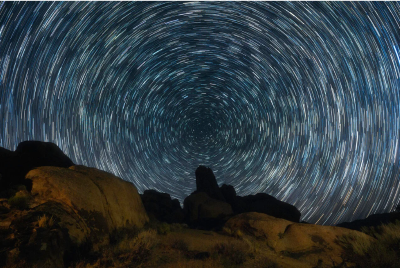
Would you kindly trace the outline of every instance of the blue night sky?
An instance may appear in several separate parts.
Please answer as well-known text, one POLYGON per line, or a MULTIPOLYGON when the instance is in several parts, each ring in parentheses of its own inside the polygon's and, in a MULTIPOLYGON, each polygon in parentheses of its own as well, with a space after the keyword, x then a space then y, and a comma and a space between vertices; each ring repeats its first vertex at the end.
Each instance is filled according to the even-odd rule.
POLYGON ((53 141, 76 163, 105 170, 134 183, 139 190, 156 189, 181 200, 195 190, 194 171, 199 164, 212 167, 220 185, 226 183, 234 186, 239 196, 263 192, 296 206, 302 212, 302 220, 320 224, 331 224, 363 218, 371 214, 391 211, 399 201, 400 53, 400 4, 392 2, 170 2, 4 2, 0 9, 0 146, 14 150, 19 142, 27 140, 53 141))

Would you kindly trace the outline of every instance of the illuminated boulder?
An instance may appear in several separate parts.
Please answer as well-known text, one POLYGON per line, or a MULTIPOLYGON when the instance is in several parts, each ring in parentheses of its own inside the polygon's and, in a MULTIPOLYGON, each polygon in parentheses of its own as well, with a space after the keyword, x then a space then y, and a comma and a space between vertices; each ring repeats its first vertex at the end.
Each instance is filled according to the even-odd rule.
POLYGON ((40 167, 30 171, 25 178, 32 180, 32 189, 31 193, 34 198, 34 204, 30 206, 39 205, 51 201, 58 202, 68 209, 68 214, 75 214, 71 217, 78 219, 61 222, 61 226, 68 229, 73 242, 80 243, 89 238, 95 242, 100 240, 109 234, 114 230, 119 228, 135 226, 141 228, 149 220, 136 187, 131 183, 123 180, 109 173, 93 168, 81 166, 73 166, 69 168, 49 167, 40 167))

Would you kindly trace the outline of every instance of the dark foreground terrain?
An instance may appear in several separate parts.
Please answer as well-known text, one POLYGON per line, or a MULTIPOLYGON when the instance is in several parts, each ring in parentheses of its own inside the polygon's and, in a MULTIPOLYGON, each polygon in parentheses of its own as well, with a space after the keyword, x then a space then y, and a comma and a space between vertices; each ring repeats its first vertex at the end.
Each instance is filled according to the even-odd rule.
POLYGON ((92 168, 76 165, 54 144, 39 142, 25 142, 20 144, 15 152, 0 148, 0 267, 189 267, 321 267, 400 267, 399 253, 400 249, 400 224, 396 223, 399 213, 393 213, 374 216, 369 220, 346 223, 341 227, 299 223, 301 213, 293 206, 264 193, 246 196, 237 196, 233 186, 225 185, 219 187, 211 169, 201 166, 195 172, 196 190, 183 201, 183 209, 178 201, 167 194, 148 189, 141 196, 134 185, 106 172, 92 168))

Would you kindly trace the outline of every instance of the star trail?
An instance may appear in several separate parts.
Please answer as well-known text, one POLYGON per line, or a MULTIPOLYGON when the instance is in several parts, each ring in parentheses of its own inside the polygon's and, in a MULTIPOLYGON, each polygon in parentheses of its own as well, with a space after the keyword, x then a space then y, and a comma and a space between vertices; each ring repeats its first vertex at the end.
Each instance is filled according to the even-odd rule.
POLYGON ((302 213, 302 220, 320 224, 334 224, 366 217, 371 214, 391 211, 399 202, 400 52, 400 4, 390 2, 136 2, 4 2, 0 9, 0 146, 14 150, 19 142, 27 140, 53 141, 76 163, 105 170, 134 183, 140 192, 146 189, 157 189, 181 200, 195 190, 194 170, 200 165, 212 167, 220 186, 224 183, 234 186, 240 196, 263 192, 296 206, 302 213))

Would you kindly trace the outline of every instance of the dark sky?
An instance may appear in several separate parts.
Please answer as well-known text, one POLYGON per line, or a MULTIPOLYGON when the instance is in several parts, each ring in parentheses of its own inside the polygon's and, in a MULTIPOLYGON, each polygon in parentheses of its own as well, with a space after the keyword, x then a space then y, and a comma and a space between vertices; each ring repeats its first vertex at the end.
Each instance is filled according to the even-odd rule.
POLYGON ((232 184, 240 195, 264 192, 296 206, 302 213, 302 220, 320 224, 333 224, 365 217, 373 213, 389 211, 399 202, 400 52, 400 7, 399 3, 367 2, 201 2, 121 2, 65 2, 21 3, 5 2, 0 10, 0 146, 14 150, 19 142, 26 140, 53 141, 76 163, 103 169, 134 183, 140 191, 150 188, 169 193, 181 200, 195 189, 194 171, 199 164, 212 168, 220 184, 232 184))

